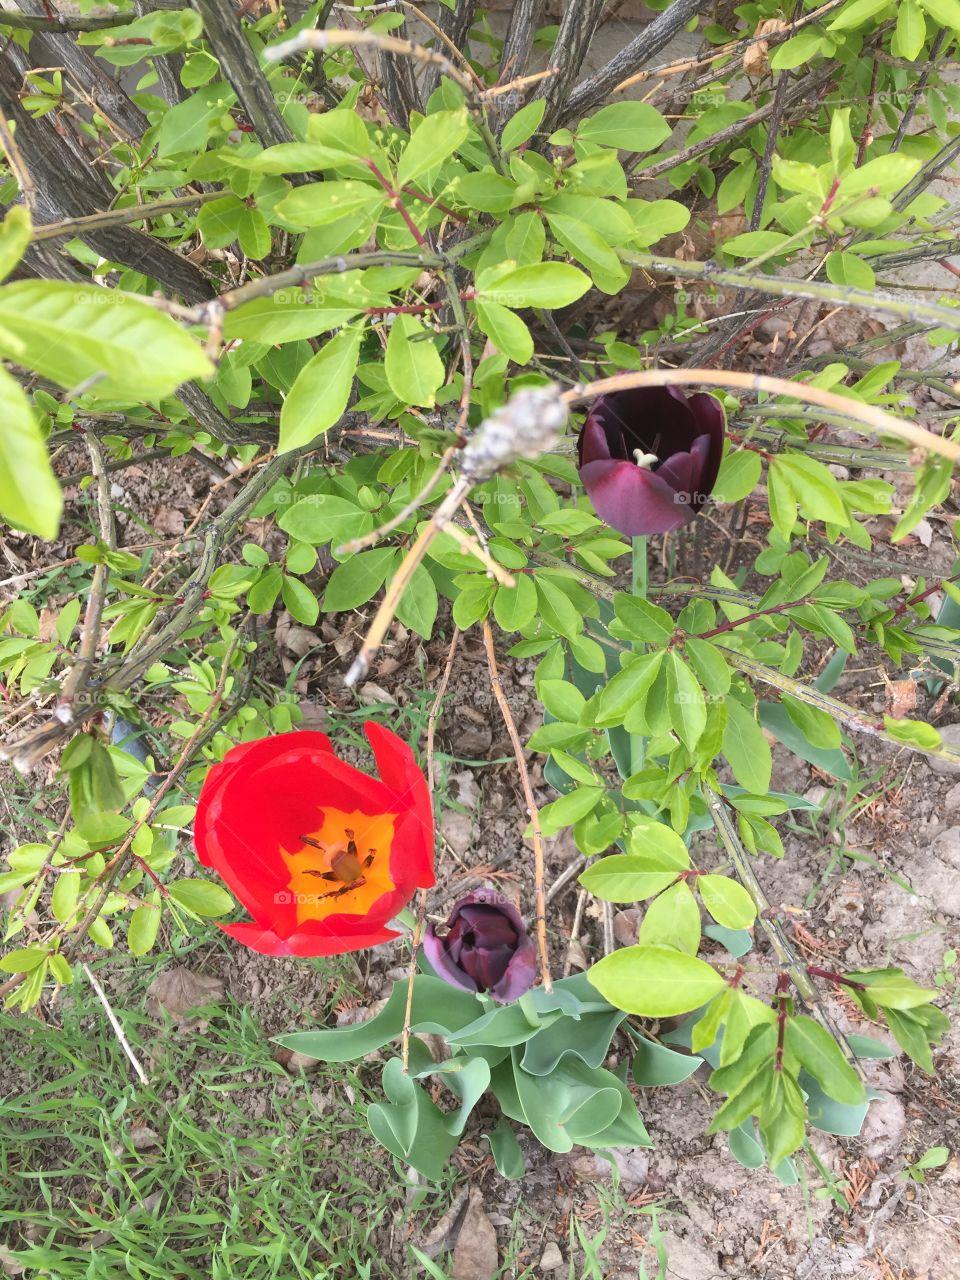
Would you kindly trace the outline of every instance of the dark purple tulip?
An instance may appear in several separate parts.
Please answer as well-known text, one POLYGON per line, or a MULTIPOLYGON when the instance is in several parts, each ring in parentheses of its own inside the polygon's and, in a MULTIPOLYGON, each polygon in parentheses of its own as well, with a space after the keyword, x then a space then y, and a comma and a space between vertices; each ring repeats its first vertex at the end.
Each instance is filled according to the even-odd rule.
POLYGON ((688 398, 678 387, 628 389, 599 397, 592 406, 578 440, 580 478, 600 518, 613 528, 629 536, 665 533, 692 521, 714 487, 722 458, 725 418, 721 403, 711 395, 699 393, 688 398))
POLYGON ((446 924, 446 933, 439 937, 432 925, 428 925, 423 940, 423 947, 428 960, 439 976, 451 985, 473 992, 485 992, 500 1003, 514 1002, 532 986, 537 968, 535 949, 518 912, 502 895, 490 890, 477 890, 456 902, 446 924))

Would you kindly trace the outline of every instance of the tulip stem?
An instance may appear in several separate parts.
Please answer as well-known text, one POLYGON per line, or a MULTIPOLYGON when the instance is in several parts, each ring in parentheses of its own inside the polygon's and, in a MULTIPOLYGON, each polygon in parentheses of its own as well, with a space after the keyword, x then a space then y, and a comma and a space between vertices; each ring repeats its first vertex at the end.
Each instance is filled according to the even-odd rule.
POLYGON ((483 637, 492 689, 512 744, 529 817, 534 855, 534 872, 537 946, 540 974, 544 990, 549 992, 553 989, 550 971, 546 932, 546 906, 544 882, 545 875, 543 843, 539 815, 518 730, 503 689, 497 664, 493 634, 489 619, 483 621, 483 637))
MULTIPOLYGON (((632 537, 632 593, 635 598, 646 599, 648 594, 648 542, 646 534, 632 537)), ((631 733, 630 738, 630 761, 631 773, 635 774, 644 766, 646 739, 642 734, 631 733)), ((635 642, 632 647, 637 651, 644 651, 645 645, 641 642, 635 642)))

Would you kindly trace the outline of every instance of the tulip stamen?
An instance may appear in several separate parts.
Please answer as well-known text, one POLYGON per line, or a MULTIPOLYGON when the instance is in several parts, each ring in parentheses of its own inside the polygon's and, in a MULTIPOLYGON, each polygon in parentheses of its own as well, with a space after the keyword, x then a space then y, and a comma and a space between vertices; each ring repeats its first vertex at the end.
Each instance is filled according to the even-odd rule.
POLYGON ((353 830, 344 828, 345 842, 327 844, 305 835, 299 837, 304 843, 325 853, 329 857, 330 870, 324 871, 305 869, 304 873, 339 885, 336 889, 320 895, 320 898, 335 898, 362 887, 367 883, 363 873, 374 863, 376 848, 370 848, 366 857, 361 861, 353 830))
POLYGON ((637 466, 642 469, 649 469, 655 465, 659 460, 657 453, 649 453, 639 448, 632 450, 637 466))

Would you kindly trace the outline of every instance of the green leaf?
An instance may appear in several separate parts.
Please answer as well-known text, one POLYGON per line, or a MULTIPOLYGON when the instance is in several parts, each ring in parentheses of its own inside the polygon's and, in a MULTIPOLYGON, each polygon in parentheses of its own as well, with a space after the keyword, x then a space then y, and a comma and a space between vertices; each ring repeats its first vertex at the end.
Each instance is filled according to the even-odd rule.
POLYGON ((15 528, 52 540, 58 534, 63 504, 62 494, 50 464, 44 440, 29 403, 21 388, 5 370, 0 367, 0 414, 3 424, 0 430, 0 516, 15 528))
POLYGON ((815 29, 811 31, 802 32, 781 44, 770 54, 770 65, 773 70, 787 70, 809 62, 819 53, 824 42, 820 33, 815 29))
POLYGON ((799 1088, 792 1078, 784 1073, 774 1075, 774 1086, 766 1102, 760 1124, 769 1163, 772 1169, 803 1144, 805 1132, 804 1122, 806 1110, 799 1088))
POLYGON ((194 879, 186 879, 173 882, 168 886, 169 896, 179 905, 192 914, 203 917, 213 917, 223 915, 234 909, 235 904, 231 895, 223 888, 206 880, 194 879))
POLYGON ((918 0, 922 7, 938 24, 947 28, 955 33, 960 32, 960 0, 918 0))
POLYGON ((425 174, 441 165, 466 139, 469 129, 468 111, 465 106, 456 110, 435 112, 421 120, 401 154, 397 171, 397 189, 414 183, 425 174))
POLYGON ((629 854, 646 859, 647 869, 670 869, 685 870, 690 868, 690 857, 683 839, 668 825, 650 818, 634 817, 626 839, 626 846, 629 854))
POLYGON ((396 615, 400 622, 426 639, 430 639, 438 610, 438 597, 436 587, 429 571, 422 564, 417 566, 397 606, 396 615))
POLYGON ((640 1043, 631 1065, 631 1072, 636 1083, 642 1087, 651 1087, 681 1083, 696 1071, 703 1063, 703 1059, 695 1055, 677 1052, 653 1041, 643 1038, 640 1043))
POLYGON ((280 432, 278 451, 284 453, 306 446, 340 420, 347 406, 358 362, 362 332, 359 328, 343 329, 325 344, 300 371, 283 404, 280 416, 280 432))
POLYGON ((269 565, 263 571, 257 580, 247 591, 247 603, 252 613, 260 615, 269 613, 273 608, 282 588, 284 574, 279 565, 269 565))
POLYGON ((481 1138, 487 1138, 496 1167, 499 1175, 512 1181, 522 1177, 526 1171, 526 1162, 515 1133, 506 1118, 501 1117, 494 1130, 480 1134, 481 1138))
POLYGON ((936 997, 938 993, 935 989, 921 988, 897 968, 890 968, 881 970, 851 972, 845 975, 848 980, 865 985, 867 989, 866 993, 875 1004, 886 1009, 908 1010, 924 1005, 936 997))
POLYGON ((147 954, 152 948, 157 938, 161 921, 160 896, 159 891, 155 890, 146 901, 137 906, 131 915, 127 940, 128 948, 133 955, 141 956, 147 954))
POLYGON ((319 613, 319 602, 311 590, 299 579, 286 573, 283 577, 281 592, 284 605, 295 620, 309 627, 316 623, 319 613))
POLYGON ((648 104, 637 101, 625 101, 606 106, 581 122, 577 129, 577 140, 634 152, 654 150, 670 136, 672 129, 660 112, 648 104))
POLYGON ((697 888, 704 906, 716 923, 730 930, 748 929, 753 925, 757 913, 756 908, 748 892, 742 885, 726 876, 710 874, 697 877, 697 888))
POLYGON ((546 98, 538 98, 526 104, 509 119, 504 127, 500 141, 503 152, 510 152, 528 140, 540 125, 546 108, 546 98))
POLYGON ((779 251, 787 246, 794 248, 790 237, 783 233, 766 230, 745 232, 724 241, 721 247, 724 253, 729 253, 740 257, 753 258, 779 251))
POLYGON ((671 615, 665 610, 642 598, 618 592, 614 598, 614 608, 616 616, 616 625, 610 629, 618 638, 643 641, 658 646, 665 646, 673 636, 675 625, 671 615))
POLYGON ((725 986, 724 979, 709 965, 696 957, 661 946, 638 946, 622 949, 600 960, 587 974, 588 979, 610 1003, 631 1013, 645 1017, 666 1017, 688 1012, 707 1002, 725 986))
POLYGON ((690 669, 677 653, 672 652, 667 655, 668 696, 671 704, 671 718, 674 729, 687 749, 692 751, 706 728, 707 714, 703 691, 690 669))
POLYGON ((352 180, 329 180, 321 183, 306 184, 295 188, 276 205, 277 212, 290 223, 298 227, 311 228, 325 225, 347 218, 373 220, 386 205, 386 196, 379 186, 352 180))
MULTIPOLYGON (((278 1038, 278 1043, 290 1049, 327 1062, 345 1062, 359 1059, 401 1035, 407 1000, 407 982, 394 983, 385 1006, 376 1016, 363 1022, 335 1029, 321 1029, 290 1034, 278 1038)), ((475 994, 452 988, 440 979, 419 973, 415 978, 410 1023, 412 1031, 445 1036, 472 1024, 483 1010, 475 994)))
POLYGON ((876 279, 873 269, 865 260, 850 252, 831 252, 826 256, 825 267, 828 278, 834 284, 868 290, 875 289, 876 279))
POLYGON ((383 1086, 387 1101, 370 1105, 367 1111, 368 1124, 376 1139, 398 1159, 410 1164, 429 1180, 438 1181, 442 1176, 448 1159, 457 1144, 458 1138, 447 1130, 443 1114, 422 1088, 403 1072, 401 1060, 393 1057, 386 1065, 383 1074, 383 1086))
POLYGON ((371 530, 373 522, 371 515, 355 503, 336 495, 320 493, 310 495, 293 504, 278 519, 279 527, 299 541, 317 545, 330 541, 341 541, 371 530))
POLYGON ((604 788, 596 786, 581 786, 573 789, 540 810, 540 819, 544 834, 550 837, 565 826, 573 824, 594 810, 605 794, 604 788))
POLYGON ((598 288, 610 295, 620 291, 629 278, 629 272, 604 237, 587 222, 564 214, 553 212, 547 209, 547 219, 554 237, 574 258, 587 268, 598 288))
POLYGON ((502 352, 517 364, 525 364, 529 362, 534 352, 534 343, 528 327, 523 320, 512 311, 499 304, 490 301, 476 304, 477 319, 480 329, 493 343, 502 352))
POLYGON ((213 374, 213 367, 200 345, 173 320, 135 295, 101 287, 29 278, 0 287, 0 353, 69 389, 91 381, 87 394, 105 398, 134 399, 137 404, 172 394, 181 383, 213 374))
POLYGON ((537 692, 546 710, 559 721, 578 722, 586 704, 583 693, 571 682, 560 679, 543 679, 537 685, 537 692))
POLYGON ((336 568, 328 580, 323 599, 324 612, 340 612, 355 608, 371 599, 383 585, 397 559, 397 551, 392 547, 369 549, 352 556, 336 568))
POLYGON ((645 859, 625 854, 617 854, 599 860, 586 869, 579 877, 579 882, 592 893, 603 900, 618 903, 626 903, 644 900, 660 893, 676 880, 677 872, 673 870, 657 871, 649 870, 645 859))
POLYGON ((890 736, 896 740, 927 751, 939 748, 942 744, 941 735, 936 728, 926 723, 910 719, 897 719, 885 714, 884 725, 890 736))
POLYGON ((509 308, 532 307, 555 309, 567 306, 585 294, 591 286, 590 278, 577 268, 561 262, 542 262, 519 267, 499 277, 487 287, 479 286, 475 295, 478 302, 493 302, 509 308))
POLYGON ((18 204, 10 207, 0 225, 0 280, 8 276, 22 257, 30 241, 32 229, 29 209, 24 205, 18 204))
POLYGON ((601 691, 594 723, 601 727, 608 727, 621 723, 631 709, 642 708, 645 698, 659 675, 665 655, 662 650, 640 655, 610 679, 601 691))
POLYGON ((714 500, 725 503, 736 502, 745 498, 752 492, 760 478, 762 467, 761 457, 758 453, 745 449, 738 449, 727 454, 723 459, 713 493, 714 500))
POLYGON ((394 317, 387 343, 384 367, 390 388, 401 402, 405 404, 430 407, 434 405, 437 391, 446 378, 444 366, 434 343, 423 323, 416 316, 401 314, 394 317))
POLYGON ((781 701, 791 720, 810 745, 819 750, 835 750, 840 747, 842 739, 839 727, 833 719, 825 711, 808 705, 787 694, 781 694, 781 701))
POLYGON ((914 0, 901 0, 898 11, 896 29, 891 45, 891 51, 893 56, 915 61, 922 50, 926 36, 926 26, 923 13, 914 0))
POLYGON ((888 10, 892 13, 893 8, 890 0, 851 0, 827 26, 827 30, 841 30, 860 26, 864 24, 870 19, 888 10))
POLYGON ((662 945, 694 955, 698 952, 701 933, 700 909, 686 881, 680 881, 664 891, 651 901, 645 911, 638 931, 638 942, 643 945, 662 945))
POLYGON ((537 614, 537 594, 534 582, 530 576, 521 574, 516 577, 516 585, 512 588, 499 586, 493 602, 493 612, 498 625, 505 632, 517 631, 529 625, 537 614))
POLYGON ((772 772, 772 753, 763 731, 753 714, 733 698, 728 696, 725 703, 727 710, 727 721, 723 735, 723 752, 730 764, 737 782, 753 794, 765 794, 769 791, 772 772))
POLYGON ((826 1029, 811 1018, 804 1015, 788 1016, 785 1029, 784 1045, 787 1052, 793 1054, 804 1069, 817 1080, 826 1094, 840 1103, 855 1105, 863 1103, 865 1095, 864 1087, 856 1072, 847 1062, 838 1044, 826 1029))

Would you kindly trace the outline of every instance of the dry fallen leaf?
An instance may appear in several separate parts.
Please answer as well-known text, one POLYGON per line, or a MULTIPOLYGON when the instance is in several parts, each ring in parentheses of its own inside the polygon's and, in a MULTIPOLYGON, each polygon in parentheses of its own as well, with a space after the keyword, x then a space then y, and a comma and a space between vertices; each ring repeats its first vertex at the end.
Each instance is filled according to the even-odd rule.
POLYGON ((466 1212, 453 1254, 452 1280, 491 1280, 498 1269, 499 1259, 496 1232, 485 1211, 481 1192, 475 1187, 471 1189, 466 1212))
POLYGON ((888 691, 890 702, 890 709, 889 714, 895 719, 908 718, 916 710, 918 702, 918 686, 917 681, 907 678, 889 682, 888 691))
POLYGON ((148 1008, 153 1016, 159 1016, 163 1010, 177 1023, 184 1026, 199 1027, 203 1020, 190 1020, 189 1015, 198 1008, 221 1001, 225 993, 225 986, 222 980, 212 976, 196 973, 182 966, 176 966, 159 974, 150 985, 147 992, 148 1008))

